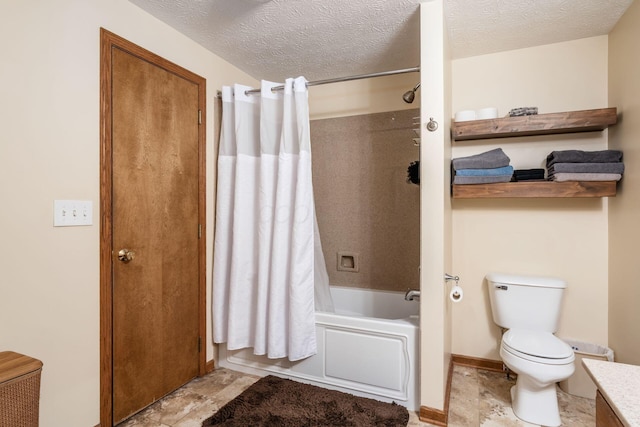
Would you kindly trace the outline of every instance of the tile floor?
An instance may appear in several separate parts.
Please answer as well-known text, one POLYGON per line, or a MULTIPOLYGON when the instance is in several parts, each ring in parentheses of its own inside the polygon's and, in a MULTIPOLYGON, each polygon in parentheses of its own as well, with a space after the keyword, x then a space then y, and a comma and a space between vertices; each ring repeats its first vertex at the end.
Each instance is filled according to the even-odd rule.
MULTIPOLYGON (((209 375, 196 379, 125 422, 121 423, 117 427, 200 427, 202 421, 255 382, 259 378, 225 369, 219 369, 209 375)), ((455 365, 453 374, 449 413, 449 427, 492 427, 511 426, 524 427, 533 425, 517 419, 511 410, 509 391, 515 380, 506 378, 505 374, 455 365)), ((595 426, 595 405, 594 400, 569 395, 558 389, 558 395, 561 412, 562 426, 573 427, 586 427, 595 426)), ((408 427, 427 427, 432 425, 419 421, 416 413, 410 412, 408 427)))
MULTIPOLYGON (((474 426, 491 427, 514 426, 522 427, 535 425, 519 420, 513 413, 510 403, 510 389, 515 383, 515 378, 508 379, 504 373, 476 369, 455 365, 452 381, 448 423, 449 427, 461 427, 474 426)), ((558 400, 562 425, 568 427, 595 427, 595 400, 570 395, 557 388, 558 400)))

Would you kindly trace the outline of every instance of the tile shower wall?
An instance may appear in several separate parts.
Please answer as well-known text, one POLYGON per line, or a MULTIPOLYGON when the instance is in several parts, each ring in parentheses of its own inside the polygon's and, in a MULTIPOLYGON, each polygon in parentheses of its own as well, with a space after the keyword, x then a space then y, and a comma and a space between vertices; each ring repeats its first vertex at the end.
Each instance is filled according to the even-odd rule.
POLYGON ((414 145, 413 118, 419 116, 419 109, 408 110, 311 121, 311 134, 314 190, 319 229, 331 285, 398 291, 405 291, 409 288, 419 288, 419 185, 407 183, 407 167, 419 158, 419 147, 414 145))

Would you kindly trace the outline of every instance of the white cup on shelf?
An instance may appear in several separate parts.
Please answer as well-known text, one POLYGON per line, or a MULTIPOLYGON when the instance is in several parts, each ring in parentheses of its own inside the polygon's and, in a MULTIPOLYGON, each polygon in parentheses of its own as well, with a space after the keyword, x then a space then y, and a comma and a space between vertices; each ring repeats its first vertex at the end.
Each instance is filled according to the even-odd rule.
POLYGON ((483 108, 476 111, 476 120, 491 119, 497 118, 498 116, 498 109, 494 107, 486 107, 488 108, 483 108))
POLYGON ((476 120, 476 112, 473 110, 461 110, 463 111, 456 112, 455 115, 455 120, 456 122, 467 121, 476 120))

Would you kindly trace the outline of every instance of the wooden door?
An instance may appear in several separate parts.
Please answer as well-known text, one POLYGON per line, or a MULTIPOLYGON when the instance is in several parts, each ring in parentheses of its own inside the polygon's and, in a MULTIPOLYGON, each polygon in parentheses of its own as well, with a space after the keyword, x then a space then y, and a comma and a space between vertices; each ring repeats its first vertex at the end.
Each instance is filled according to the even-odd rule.
POLYGON ((120 422, 191 380, 203 371, 204 359, 200 351, 203 332, 204 248, 202 236, 204 205, 204 143, 201 121, 204 80, 137 47, 114 45, 109 49, 110 105, 110 158, 103 159, 110 170, 110 198, 110 230, 103 230, 103 250, 110 253, 111 330, 112 420, 107 425, 120 422))

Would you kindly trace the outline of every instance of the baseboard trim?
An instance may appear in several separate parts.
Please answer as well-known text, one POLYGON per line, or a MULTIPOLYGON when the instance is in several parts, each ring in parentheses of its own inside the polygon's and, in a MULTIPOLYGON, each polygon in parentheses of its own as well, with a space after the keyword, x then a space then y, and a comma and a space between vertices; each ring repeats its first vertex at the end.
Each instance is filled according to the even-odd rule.
POLYGON ((493 360, 454 354, 452 357, 453 364, 481 369, 492 371, 503 372, 503 362, 500 360, 493 360))
POLYGON ((435 409, 424 406, 420 406, 419 417, 420 420, 434 425, 445 427, 448 425, 448 417, 450 397, 454 363, 453 357, 451 358, 447 375, 447 382, 445 394, 444 410, 435 409))
POLYGON ((422 405, 420 408, 419 417, 420 421, 434 425, 439 426, 446 427, 448 420, 447 421, 448 415, 444 411, 427 407, 422 405))
POLYGON ((205 363, 205 373, 207 374, 213 372, 215 369, 215 360, 211 360, 205 363))

